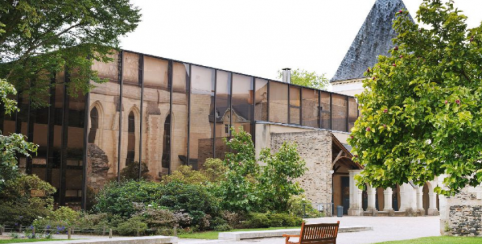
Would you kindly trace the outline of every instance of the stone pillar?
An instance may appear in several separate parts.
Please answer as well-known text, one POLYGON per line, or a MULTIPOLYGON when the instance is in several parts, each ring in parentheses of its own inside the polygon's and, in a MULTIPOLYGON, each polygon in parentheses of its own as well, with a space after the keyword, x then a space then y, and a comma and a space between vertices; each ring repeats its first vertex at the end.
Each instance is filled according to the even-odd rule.
POLYGON ((392 188, 389 187, 384 190, 384 207, 383 211, 393 211, 392 204, 392 196, 393 192, 392 188))
POLYGON ((401 185, 400 186, 400 207, 399 211, 405 211, 410 208, 411 195, 410 188, 412 188, 412 186, 408 184, 403 184, 401 185))
POLYGON ((420 215, 425 215, 425 209, 423 207, 423 187, 419 186, 416 190, 416 196, 417 208, 416 210, 420 212, 420 215))
POLYGON ((368 186, 367 189, 368 200, 367 209, 368 212, 373 212, 371 213, 377 212, 376 205, 376 188, 374 188, 370 186, 368 186))
POLYGON ((350 206, 348 210, 348 215, 353 216, 359 216, 363 215, 362 200, 362 190, 360 190, 357 186, 354 178, 357 174, 361 172, 361 170, 349 170, 349 174, 350 186, 349 184, 350 190, 350 206))
POLYGON ((434 216, 439 215, 439 212, 436 205, 437 195, 433 190, 432 188, 430 192, 429 190, 429 204, 428 215, 434 216))
POLYGON ((411 207, 413 211, 417 211, 417 188, 413 188, 413 186, 410 191, 411 200, 410 203, 410 207, 411 207))

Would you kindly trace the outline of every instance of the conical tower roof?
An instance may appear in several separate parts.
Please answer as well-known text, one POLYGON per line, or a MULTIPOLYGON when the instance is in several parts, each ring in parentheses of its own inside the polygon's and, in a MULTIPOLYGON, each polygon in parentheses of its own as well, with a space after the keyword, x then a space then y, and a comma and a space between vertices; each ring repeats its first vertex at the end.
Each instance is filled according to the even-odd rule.
POLYGON ((396 16, 396 12, 406 8, 402 0, 377 0, 368 15, 353 42, 345 56, 331 82, 346 80, 363 78, 363 74, 367 69, 375 64, 379 55, 388 55, 388 51, 394 46, 391 40, 397 35, 392 27, 392 23, 396 16))

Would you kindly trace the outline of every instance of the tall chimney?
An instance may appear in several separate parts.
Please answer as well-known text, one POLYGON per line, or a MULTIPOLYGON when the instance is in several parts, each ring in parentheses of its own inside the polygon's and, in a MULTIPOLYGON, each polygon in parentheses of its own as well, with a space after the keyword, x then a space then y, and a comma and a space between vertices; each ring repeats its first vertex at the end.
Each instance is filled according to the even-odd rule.
POLYGON ((289 68, 285 68, 281 69, 283 70, 283 78, 282 76, 283 80, 281 80, 285 83, 291 83, 291 69, 289 68))

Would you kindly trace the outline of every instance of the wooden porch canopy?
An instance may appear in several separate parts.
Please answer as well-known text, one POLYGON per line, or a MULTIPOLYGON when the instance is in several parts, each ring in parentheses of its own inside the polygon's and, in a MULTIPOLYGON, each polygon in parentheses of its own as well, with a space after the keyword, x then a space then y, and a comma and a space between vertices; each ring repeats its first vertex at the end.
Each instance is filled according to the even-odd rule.
POLYGON ((353 156, 347 148, 332 134, 332 168, 335 172, 343 165, 350 169, 363 169, 363 166, 358 163, 353 161, 352 158, 353 156), (336 167, 334 166, 338 163, 336 167))

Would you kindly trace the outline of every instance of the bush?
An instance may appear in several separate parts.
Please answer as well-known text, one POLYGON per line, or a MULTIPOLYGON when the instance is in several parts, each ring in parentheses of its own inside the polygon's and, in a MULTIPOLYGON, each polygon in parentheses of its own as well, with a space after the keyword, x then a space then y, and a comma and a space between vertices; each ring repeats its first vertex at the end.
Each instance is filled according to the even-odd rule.
POLYGON ((205 215, 215 216, 219 216, 219 200, 203 186, 197 185, 191 185, 173 182, 163 186, 160 198, 154 201, 160 206, 163 206, 173 211, 187 212, 192 216, 194 225, 198 225, 202 228, 208 228, 209 225, 206 226, 208 220, 205 215))
POLYGON ((51 212, 48 216, 44 217, 39 217, 33 221, 32 225, 38 230, 50 229, 58 227, 66 229, 65 228, 79 225, 81 220, 80 217, 80 212, 70 209, 72 208, 62 206, 56 210, 51 212))
POLYGON ((222 225, 218 225, 214 227, 214 230, 217 231, 229 231, 233 229, 230 225, 226 224, 220 224, 222 225))
POLYGON ((286 227, 301 226, 302 220, 302 218, 297 216, 291 215, 287 213, 279 213, 275 214, 269 214, 268 217, 270 221, 270 227, 286 227))
POLYGON ((4 190, 0 191, 0 223, 7 225, 21 224, 28 227, 36 218, 40 217, 45 218, 50 214, 53 208, 53 198, 50 196, 55 192, 55 188, 48 183, 42 180, 35 175, 25 175, 23 174, 14 179, 6 181, 4 190))
POLYGON ((171 175, 166 175, 162 177, 162 182, 163 184, 167 184, 173 182, 188 184, 195 184, 199 185, 201 184, 205 184, 208 182, 208 178, 201 172, 196 170, 193 170, 191 166, 183 165, 176 169, 178 170, 173 171, 171 175))
POLYGON ((125 218, 130 218, 135 214, 144 210, 146 206, 162 207, 173 212, 180 212, 189 214, 192 218, 192 224, 197 225, 202 229, 210 227, 208 215, 215 217, 219 215, 219 201, 205 186, 197 185, 191 185, 178 182, 172 182, 165 185, 152 182, 138 181, 128 181, 120 183, 112 183, 106 186, 100 193, 97 198, 98 202, 94 209, 98 212, 121 216, 125 218))
MULTIPOLYGON (((127 163, 126 167, 121 170, 121 179, 125 181, 126 180, 138 180, 139 178, 139 162, 134 161, 132 162, 127 163)), ((144 162, 142 162, 141 167, 141 178, 144 180, 151 180, 151 176, 147 173, 149 173, 148 165, 144 162)))
POLYGON ((250 213, 249 212, 247 221, 245 223, 245 227, 248 228, 265 228, 270 226, 270 221, 268 218, 268 214, 264 213, 250 213))
POLYGON ((222 209, 237 212, 263 212, 267 211, 286 212, 288 208, 288 201, 290 196, 299 194, 304 191, 294 179, 301 177, 306 170, 305 163, 298 154, 296 144, 284 143, 276 153, 272 154, 271 150, 267 148, 261 150, 259 158, 257 160, 254 146, 251 135, 244 131, 237 132, 233 130, 233 136, 229 141, 225 139, 226 144, 232 150, 225 157, 224 164, 227 170, 224 175, 226 178, 219 183, 217 187, 213 189, 222 200, 222 209), (262 167, 258 166, 258 161, 263 161, 266 165, 262 167))
POLYGON ((79 220, 80 214, 79 212, 72 209, 68 207, 62 206, 50 214, 50 219, 54 221, 59 221, 64 222, 66 226, 70 226, 77 222, 79 220))
POLYGON ((226 173, 228 169, 224 164, 223 161, 217 158, 207 158, 205 162, 201 171, 207 178, 210 182, 218 182, 222 181, 226 179, 226 173))
POLYGON ((322 215, 324 215, 314 208, 313 207, 311 201, 307 199, 306 198, 304 194, 300 194, 302 195, 292 195, 288 201, 288 212, 293 215, 298 216, 302 216, 303 214, 303 202, 305 205, 305 212, 308 217, 322 217, 322 215))
POLYGON ((234 228, 238 227, 240 225, 240 221, 244 219, 244 216, 243 216, 238 213, 226 211, 222 211, 221 214, 222 219, 226 221, 226 223, 234 228))
POLYGON ((139 234, 144 234, 147 229, 147 224, 142 221, 144 220, 141 216, 138 216, 131 218, 124 222, 119 224, 116 230, 121 235, 133 236, 139 234))
POLYGON ((162 181, 163 184, 167 184, 173 182, 189 184, 206 185, 210 182, 218 182, 225 179, 225 174, 227 170, 227 167, 223 165, 223 161, 219 159, 207 158, 201 170, 193 170, 191 166, 183 165, 181 166, 170 175, 163 176, 162 181))
POLYGON ((129 180, 131 181, 119 182, 112 182, 106 185, 99 193, 96 198, 97 203, 94 207, 94 211, 108 214, 121 216, 125 218, 129 218, 138 211, 134 208, 134 203, 143 203, 148 204, 157 200, 162 194, 162 185, 154 182, 140 181, 129 180))

